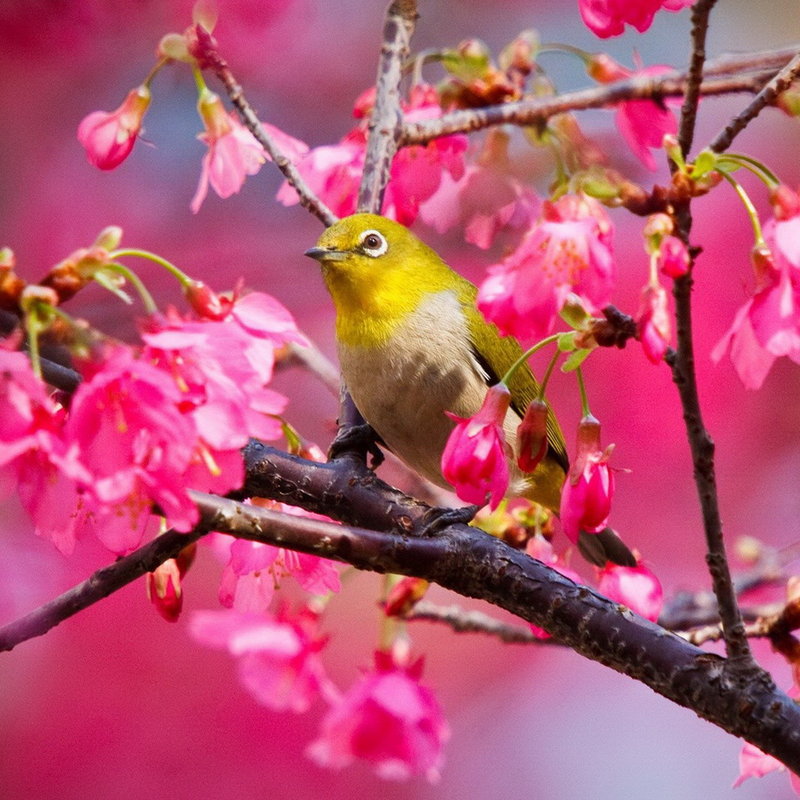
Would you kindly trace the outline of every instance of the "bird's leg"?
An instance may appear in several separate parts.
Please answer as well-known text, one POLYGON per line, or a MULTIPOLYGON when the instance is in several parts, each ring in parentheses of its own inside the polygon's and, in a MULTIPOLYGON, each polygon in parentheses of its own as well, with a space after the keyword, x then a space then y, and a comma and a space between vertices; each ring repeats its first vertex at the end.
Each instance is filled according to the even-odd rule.
POLYGON ((336 436, 330 446, 328 453, 328 460, 334 460, 347 453, 354 453, 366 460, 367 453, 370 457, 370 468, 374 470, 384 461, 384 455, 378 446, 382 441, 374 429, 367 423, 339 428, 336 436))

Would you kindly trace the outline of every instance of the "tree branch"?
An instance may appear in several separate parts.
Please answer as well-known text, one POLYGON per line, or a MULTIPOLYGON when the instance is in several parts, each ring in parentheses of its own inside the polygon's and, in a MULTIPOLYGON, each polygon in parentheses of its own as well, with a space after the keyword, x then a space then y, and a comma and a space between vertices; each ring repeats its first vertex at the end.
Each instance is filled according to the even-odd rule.
MULTIPOLYGON (((424 535, 423 515, 410 520, 413 533, 398 534, 329 523, 287 515, 193 491, 202 519, 199 530, 218 530, 244 538, 343 561, 361 569, 412 575, 434 582, 465 596, 487 600, 548 631, 556 640, 583 655, 643 682, 655 691, 782 760, 791 770, 800 771, 800 707, 777 688, 765 672, 748 681, 729 669, 730 661, 703 651, 568 578, 478 529, 457 523, 431 535, 424 535)), ((95 592, 98 599, 112 591, 116 581, 129 582, 175 554, 201 533, 189 535, 166 533, 129 556, 104 569, 62 598, 95 592)), ((15 623, 0 630, 0 649, 9 649, 19 641, 19 628, 33 629, 29 618, 53 615, 54 607, 75 605, 59 598, 26 618, 26 626, 15 623)), ((373 518, 382 518, 384 499, 381 485, 371 492, 356 489, 357 507, 368 501, 373 518)), ((328 483, 330 466, 306 462, 307 476, 328 483)), ((307 498, 308 486, 299 491, 307 498)))
MULTIPOLYGON (((672 376, 680 397, 693 463, 694 473, 702 514, 707 547, 706 559, 718 608, 726 649, 732 668, 740 670, 743 676, 761 676, 763 672, 752 658, 725 551, 715 474, 714 444, 704 424, 698 394, 693 347, 693 333, 691 300, 694 260, 688 274, 674 281, 675 312, 677 325, 677 350, 669 350, 665 356, 672 370, 672 376)), ((696 85, 704 63, 708 17, 715 0, 700 0, 693 9, 691 72, 692 82, 696 85)), ((685 155, 692 143, 700 91, 690 87, 683 109, 679 128, 682 149, 685 155)), ((687 198, 674 206, 678 234, 688 245, 692 225, 691 200, 687 198)))
MULTIPOLYGON (((668 97, 682 97, 688 91, 689 73, 676 71, 654 76, 641 76, 614 83, 568 93, 553 97, 540 97, 486 108, 454 111, 437 119, 426 120, 404 124, 401 145, 423 144, 435 138, 456 133, 468 133, 500 124, 540 125, 556 114, 611 106, 622 101, 638 99, 662 100, 668 97)), ((725 56, 708 64, 698 91, 704 96, 741 92, 758 92, 786 62, 796 54, 797 48, 746 55, 725 56)))
POLYGON ((229 98, 238 111, 243 122, 298 194, 301 205, 313 214, 326 226, 333 224, 338 218, 309 187, 300 173, 291 161, 280 149, 261 123, 257 115, 245 96, 242 87, 235 78, 227 63, 218 51, 216 42, 209 32, 199 24, 195 26, 198 48, 195 54, 203 67, 210 67, 225 87, 229 98))
POLYGON ((387 10, 376 82, 376 96, 370 119, 364 171, 362 175, 358 200, 358 210, 363 212, 380 213, 384 191, 388 182, 392 161, 398 146, 402 125, 400 90, 403 64, 408 55, 417 17, 416 0, 394 0, 387 10))
POLYGON ((730 146, 733 140, 765 107, 774 103, 779 94, 790 86, 800 73, 800 54, 796 54, 786 66, 765 85, 748 106, 729 122, 725 127, 712 141, 709 146, 712 151, 719 153, 726 151, 730 146))

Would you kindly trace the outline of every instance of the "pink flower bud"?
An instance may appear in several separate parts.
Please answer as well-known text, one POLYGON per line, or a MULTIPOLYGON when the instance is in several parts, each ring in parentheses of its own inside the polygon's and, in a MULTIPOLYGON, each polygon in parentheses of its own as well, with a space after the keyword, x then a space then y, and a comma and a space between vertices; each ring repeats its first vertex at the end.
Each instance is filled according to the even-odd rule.
POLYGON ((441 463, 443 476, 454 488, 459 498, 467 502, 484 505, 489 497, 490 507, 494 510, 507 491, 509 480, 509 471, 507 459, 508 448, 503 431, 503 423, 511 401, 510 391, 500 382, 489 389, 481 409, 472 418, 461 418, 453 414, 446 412, 456 423, 443 452, 441 463))
POLYGON ((672 235, 666 235, 661 241, 657 257, 658 267, 662 273, 674 279, 680 278, 688 273, 690 265, 690 259, 688 251, 683 241, 672 235))
POLYGON ((548 408, 545 402, 541 400, 533 400, 526 409, 524 417, 517 430, 518 457, 517 462, 520 468, 526 472, 533 472, 545 455, 547 448, 547 433, 546 426, 548 414, 548 408))
POLYGON ((148 86, 142 85, 130 92, 121 106, 113 112, 95 111, 86 116, 79 125, 77 134, 79 141, 86 150, 88 159, 92 164, 103 170, 111 170, 124 161, 130 153, 141 130, 143 118, 151 100, 151 94, 148 86))
POLYGON ((598 590, 611 599, 625 605, 647 619, 656 622, 663 606, 663 590, 659 580, 651 570, 640 563, 635 567, 620 566, 610 563, 600 571, 598 590))
POLYGON ((565 533, 573 542, 577 542, 580 532, 597 533, 606 528, 614 490, 613 473, 607 464, 614 445, 607 447, 604 451, 600 449, 600 422, 590 415, 583 418, 578 426, 577 445, 577 456, 563 485, 560 512, 562 526, 565 533))
POLYGON ((206 319, 221 320, 228 316, 233 306, 233 302, 228 298, 222 297, 201 281, 191 280, 183 287, 184 294, 192 308, 198 315, 206 319))
POLYGON ((671 326, 668 311, 668 300, 666 290, 659 284, 649 284, 644 287, 641 295, 640 306, 636 317, 638 337, 641 343, 646 356, 654 364, 660 363, 663 358, 669 343, 671 334, 671 326))

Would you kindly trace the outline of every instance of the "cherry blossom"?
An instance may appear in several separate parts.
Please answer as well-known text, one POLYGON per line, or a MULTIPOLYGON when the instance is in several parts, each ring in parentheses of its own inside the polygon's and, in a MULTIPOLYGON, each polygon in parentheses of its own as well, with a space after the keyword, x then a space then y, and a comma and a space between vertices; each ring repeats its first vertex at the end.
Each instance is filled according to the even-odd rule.
POLYGON ((663 286, 657 282, 651 282, 646 285, 642 291, 640 301, 640 305, 636 315, 637 333, 644 352, 647 357, 652 363, 657 364, 662 361, 670 341, 671 325, 668 310, 668 295, 663 286))
POLYGON ((357 758, 370 762, 380 777, 395 780, 404 780, 416 775, 423 775, 430 781, 438 780, 442 760, 442 747, 449 737, 449 728, 433 692, 420 683, 422 661, 407 666, 397 663, 390 654, 376 652, 374 669, 363 674, 338 702, 332 705, 322 722, 320 736, 308 747, 307 754, 320 765, 335 768, 347 766, 357 758))
POLYGON ((606 527, 611 508, 614 486, 613 473, 607 464, 614 445, 600 450, 600 422, 590 415, 583 418, 579 425, 577 439, 577 456, 570 469, 562 490, 560 517, 564 532, 573 542, 577 542, 580 532, 598 533, 606 527))
POLYGON ((649 28, 655 15, 659 10, 678 11, 693 4, 696 0, 579 0, 579 10, 584 23, 599 37, 606 38, 622 34, 627 23, 642 33, 649 28))
POLYGON ((190 633, 199 642, 210 647, 227 650, 238 662, 239 677, 243 685, 258 702, 276 711, 289 710, 298 713, 306 712, 320 694, 334 702, 339 695, 327 677, 319 655, 326 642, 318 633, 318 620, 316 615, 306 610, 293 616, 282 610, 277 616, 269 614, 245 614, 234 611, 195 611, 190 620, 190 633))
POLYGON ((613 227, 603 207, 592 198, 582 195, 566 195, 554 202, 544 201, 540 219, 531 229, 514 252, 501 263, 489 267, 489 275, 478 290, 478 306, 486 318, 497 325, 503 334, 516 336, 524 344, 532 344, 551 332, 558 314, 572 292, 578 295, 589 313, 596 312, 609 303, 615 280, 615 267, 613 253, 613 227))
POLYGON ((507 491, 509 480, 507 457, 509 449, 504 437, 503 423, 512 398, 507 387, 501 383, 493 386, 488 390, 481 409, 471 418, 461 418, 449 412, 446 414, 457 423, 448 439, 441 460, 443 476, 454 488, 459 498, 467 502, 483 505, 489 500, 491 509, 495 509, 507 491))
POLYGON ((143 118, 151 100, 151 94, 147 85, 141 85, 129 93, 120 107, 112 112, 95 111, 86 116, 79 124, 77 134, 79 141, 86 151, 88 159, 93 165, 104 170, 114 169, 128 157, 141 131, 143 118))
POLYGON ((635 567, 622 566, 609 562, 599 573, 598 590, 611 599, 627 606, 637 613, 653 622, 657 621, 663 606, 663 590, 660 582, 653 572, 641 562, 635 567))

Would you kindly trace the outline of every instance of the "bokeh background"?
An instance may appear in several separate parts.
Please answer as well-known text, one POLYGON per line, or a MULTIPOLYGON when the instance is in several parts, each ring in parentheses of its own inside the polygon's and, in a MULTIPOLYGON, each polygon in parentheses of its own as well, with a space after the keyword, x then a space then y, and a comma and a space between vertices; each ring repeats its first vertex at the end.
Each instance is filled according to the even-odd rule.
MULTIPOLYGON (((413 628, 415 649, 426 654, 426 682, 436 689, 453 730, 441 783, 383 783, 361 764, 337 773, 319 769, 302 755, 325 710, 320 703, 304 716, 274 713, 257 705, 236 682, 233 661, 190 640, 184 619, 171 626, 154 615, 138 582, 0 659, 0 796, 7 800, 152 797, 205 798, 504 798, 727 798, 736 775, 740 742, 626 678, 559 648, 510 646, 425 625, 413 628)), ((125 243, 156 251, 221 290, 238 280, 274 294, 292 310, 306 332, 333 358, 332 310, 314 265, 301 255, 321 231, 318 222, 298 207, 285 209, 273 200, 281 179, 268 165, 228 202, 211 195, 196 216, 189 211, 202 155, 193 83, 187 69, 167 68, 156 79, 145 139, 118 170, 105 174, 89 166, 74 134, 80 118, 93 109, 113 109, 148 72, 158 38, 189 24, 189 0, 3 0, 0 11, 0 243, 16 250, 20 273, 32 280, 110 223, 124 227, 125 243)), ((798 539, 800 456, 800 370, 778 361, 760 393, 745 392, 727 360, 713 366, 708 356, 746 295, 750 228, 744 213, 725 188, 697 202, 696 243, 702 245, 696 293, 697 359, 706 420, 717 444, 721 504, 729 541, 748 534, 780 547, 798 539)), ((369 0, 220 0, 219 43, 261 116, 313 146, 337 141, 350 126, 352 99, 373 82, 384 6, 369 0)), ((634 346, 591 358, 587 372, 594 413, 604 421, 605 440, 617 442, 615 464, 631 471, 620 475, 612 522, 644 555, 670 594, 707 588, 700 520, 678 405, 666 366, 653 367, 634 346)), ((450 46, 478 34, 496 51, 524 28, 537 27, 544 39, 607 51, 630 66, 636 50, 646 63, 686 64, 688 14, 660 14, 650 31, 600 43, 581 25, 575 1, 453 0, 422 3, 414 48, 450 46)), ((0 530, 0 624, 11 620, 71 586, 111 559, 98 545, 85 541, 69 560, 35 537, 13 498, 3 506, 0 530)), ((332 640, 324 661, 335 681, 344 688, 369 661, 378 628, 377 575, 352 576, 324 619, 332 640)), ((791 0, 760 4, 729 0, 714 13, 708 53, 781 46, 800 40, 800 19, 791 0)), ((736 149, 762 158, 792 186, 800 184, 798 123, 770 110, 737 141, 736 149)), ((332 434, 337 402, 314 378, 295 368, 279 374, 276 386, 292 398, 288 418, 306 435, 326 448, 332 434)), ((634 312, 646 274, 638 221, 615 212, 621 280, 616 302, 634 312)), ((133 335, 135 313, 93 286, 70 308, 112 334, 133 335)), ((442 237, 420 225, 416 231, 475 281, 500 253, 463 246, 459 231, 442 237)), ((613 165, 648 184, 666 175, 644 173, 619 143, 610 112, 592 112, 580 118, 606 149, 613 165)), ((204 551, 186 582, 186 610, 215 607, 220 564, 204 551)), ((735 97, 703 101, 697 144, 708 141, 747 99, 735 97)), ((554 381, 552 399, 570 439, 580 408, 573 381, 566 377, 554 381)), ((773 775, 735 790, 741 799, 792 797, 786 777, 773 775)), ((564 90, 586 85, 577 62, 553 54, 545 63, 564 90)), ((146 266, 141 274, 164 302, 179 299, 174 284, 146 266)), ((757 643, 758 655, 784 686, 790 683, 788 667, 757 643)), ((748 183, 761 210, 767 210, 762 188, 748 183)), ((544 192, 548 178, 543 170, 536 187, 544 192)), ((435 589, 433 599, 454 599, 435 589)))

